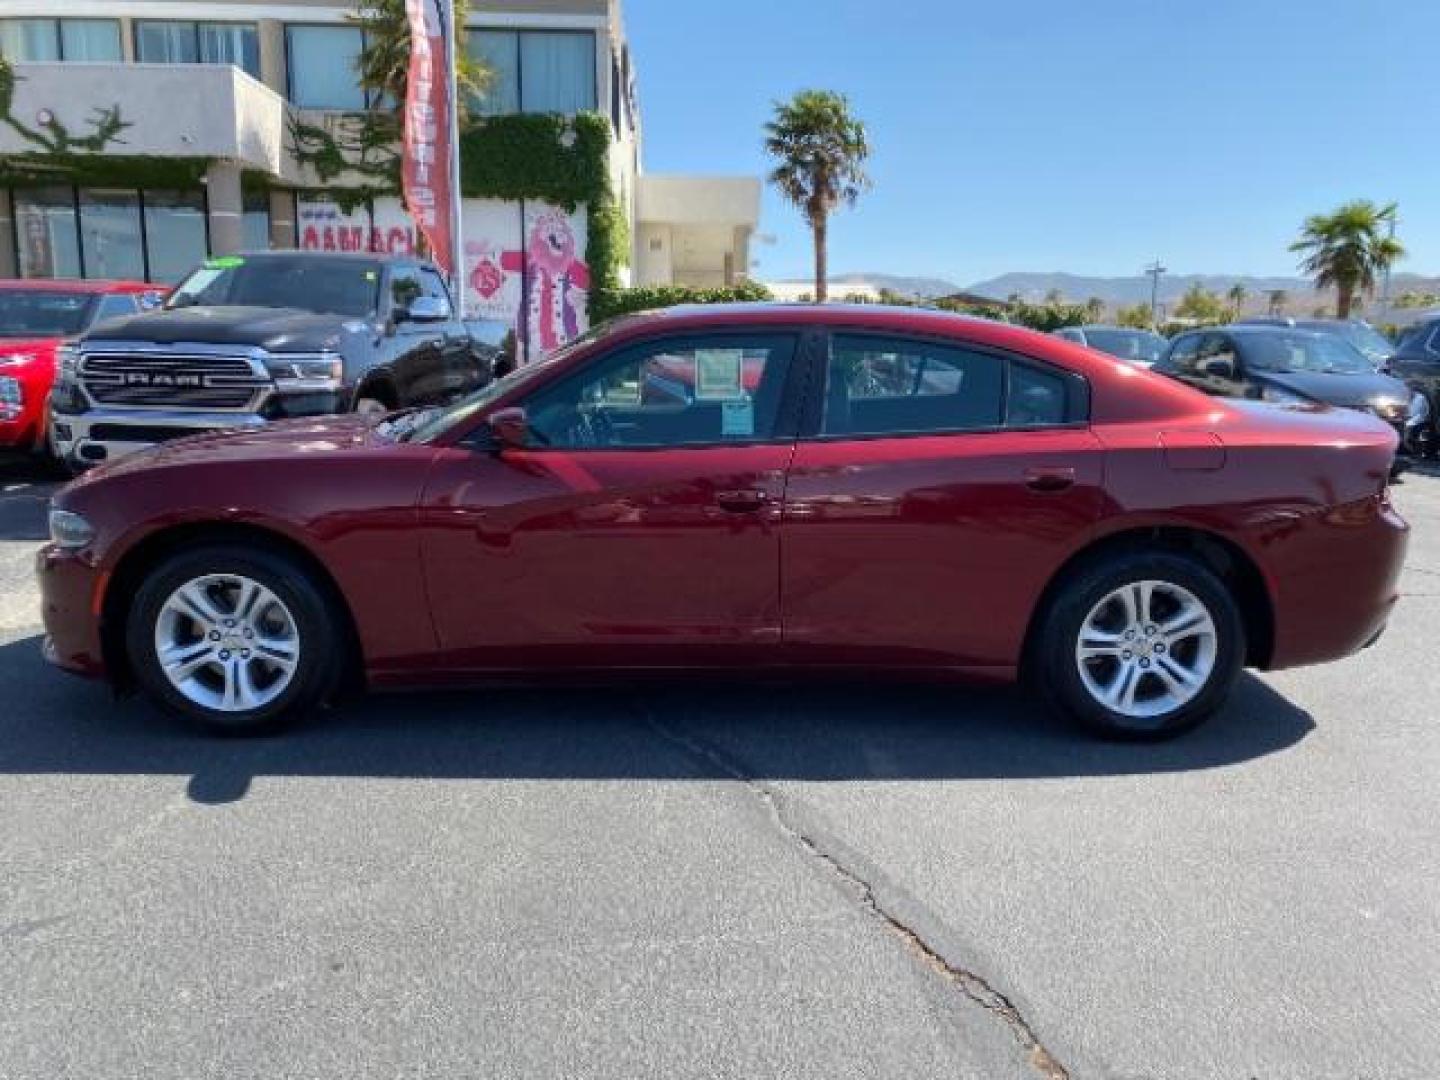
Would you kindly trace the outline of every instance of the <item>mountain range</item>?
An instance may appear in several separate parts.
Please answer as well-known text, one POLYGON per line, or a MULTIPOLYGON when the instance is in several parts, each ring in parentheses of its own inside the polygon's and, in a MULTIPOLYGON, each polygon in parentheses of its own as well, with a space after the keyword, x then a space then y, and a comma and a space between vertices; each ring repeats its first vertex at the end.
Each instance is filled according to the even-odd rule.
MULTIPOLYGON (((1148 276, 1110 277, 1085 276, 1058 272, 1015 272, 965 286, 941 278, 904 276, 881 273, 848 273, 831 277, 833 286, 867 283, 911 297, 930 298, 963 292, 1003 299, 1017 294, 1028 302, 1039 302, 1056 290, 1068 301, 1082 303, 1095 296, 1111 308, 1150 301, 1151 282, 1148 276)), ((1266 292, 1285 290, 1292 310, 1304 311, 1322 302, 1310 281, 1297 277, 1226 274, 1166 274, 1160 280, 1159 298, 1162 303, 1174 303, 1195 283, 1222 296, 1238 282, 1250 296, 1249 306, 1264 304, 1266 292)), ((1398 272, 1392 280, 1392 295, 1408 292, 1440 293, 1440 277, 1398 272)))

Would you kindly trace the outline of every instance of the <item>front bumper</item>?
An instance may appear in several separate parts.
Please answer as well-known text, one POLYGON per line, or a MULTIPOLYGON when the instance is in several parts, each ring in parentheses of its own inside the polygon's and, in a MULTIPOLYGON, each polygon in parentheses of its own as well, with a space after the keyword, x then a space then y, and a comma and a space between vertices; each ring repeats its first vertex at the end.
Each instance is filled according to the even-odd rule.
POLYGON ((104 678, 107 672, 102 641, 100 604, 104 581, 102 573, 82 555, 47 545, 37 553, 36 570, 41 597, 41 614, 46 633, 43 655, 54 665, 70 672, 94 678, 104 678))
POLYGON ((97 465, 175 438, 235 428, 259 428, 268 422, 267 417, 254 413, 214 412, 179 410, 97 408, 82 413, 67 413, 53 408, 50 420, 56 454, 64 461, 81 468, 97 465))

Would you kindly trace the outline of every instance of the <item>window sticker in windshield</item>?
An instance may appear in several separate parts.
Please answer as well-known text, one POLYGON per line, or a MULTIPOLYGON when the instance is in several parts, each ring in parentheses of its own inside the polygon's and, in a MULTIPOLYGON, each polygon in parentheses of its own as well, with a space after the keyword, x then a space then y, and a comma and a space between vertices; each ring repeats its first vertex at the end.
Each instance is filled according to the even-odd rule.
POLYGON ((696 351, 696 387, 695 396, 697 400, 733 400, 744 396, 742 376, 743 372, 743 349, 709 349, 696 351))
POLYGON ((753 404, 749 399, 724 401, 722 405, 722 437, 731 437, 750 438, 754 436, 755 429, 753 404))
POLYGON ((245 260, 237 256, 222 256, 207 260, 205 264, 206 268, 220 270, 239 268, 245 264, 245 260))
POLYGON ((364 272, 364 279, 369 282, 374 282, 377 278, 377 273, 372 270, 364 272))

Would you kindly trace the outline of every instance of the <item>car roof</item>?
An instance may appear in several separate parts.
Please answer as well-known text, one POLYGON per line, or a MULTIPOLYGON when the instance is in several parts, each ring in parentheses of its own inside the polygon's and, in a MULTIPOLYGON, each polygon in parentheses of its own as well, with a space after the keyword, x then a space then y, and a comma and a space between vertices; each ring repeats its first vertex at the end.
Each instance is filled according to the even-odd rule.
POLYGON ((80 279, 66 278, 38 279, 0 279, 0 290, 17 291, 69 292, 83 294, 150 291, 157 290, 168 291, 171 286, 135 281, 103 279, 80 279))
POLYGON ((1183 332, 1181 336, 1210 333, 1221 333, 1276 336, 1283 335, 1333 339, 1332 335, 1298 326, 1248 323, 1238 323, 1215 326, 1191 328, 1183 332))
POLYGON ((1067 328, 1079 330, 1083 332, 1098 331, 1122 332, 1160 336, 1154 331, 1146 328, 1128 327, 1109 324, 1088 324, 1067 328))

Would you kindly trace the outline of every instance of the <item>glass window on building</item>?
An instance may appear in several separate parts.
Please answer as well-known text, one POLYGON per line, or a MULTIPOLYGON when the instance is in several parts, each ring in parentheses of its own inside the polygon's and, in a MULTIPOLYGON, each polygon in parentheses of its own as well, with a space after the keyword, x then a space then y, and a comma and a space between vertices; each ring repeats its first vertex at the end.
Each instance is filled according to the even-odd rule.
POLYGON ((54 61, 117 62, 122 59, 119 21, 112 19, 43 19, 0 19, 0 54, 13 61, 54 61))
POLYGON ((62 60, 82 62, 119 62, 123 59, 119 21, 110 19, 65 19, 60 21, 61 50, 62 60))
POLYGON ((364 48, 363 34, 358 28, 343 26, 288 26, 286 30, 290 100, 300 108, 359 111, 366 108, 365 94, 358 84, 354 63, 364 48))
POLYGON ((201 63, 230 64, 257 78, 260 74, 259 44, 257 29, 254 25, 226 23, 202 23, 197 26, 198 52, 201 63))
POLYGON ((204 199, 200 192, 146 191, 144 195, 145 242, 149 265, 149 280, 173 285, 205 259, 207 252, 207 228, 204 199))
POLYGON ((596 48, 594 34, 589 32, 547 32, 523 32, 520 42, 521 104, 524 112, 572 114, 596 109, 596 48))
POLYGON ((74 194, 71 188, 17 189, 13 194, 19 274, 24 278, 81 277, 74 194))
POLYGON ((144 280, 145 267, 139 194, 133 191, 82 190, 79 199, 80 229, 85 277, 144 280))
POLYGON ((148 63, 198 63, 198 44, 194 23, 166 21, 140 21, 135 24, 136 57, 138 61, 148 63))
POLYGON ((471 30, 467 35, 467 53, 491 72, 491 78, 484 93, 470 102, 470 110, 477 115, 489 116, 513 114, 519 112, 520 94, 519 57, 519 33, 511 31, 471 30))
POLYGON ((242 224, 242 248, 248 251, 261 251, 271 249, 270 202, 268 193, 261 191, 244 193, 242 224))
POLYGON ((60 59, 60 44, 56 19, 5 19, 0 25, 0 49, 6 59, 14 61, 56 61, 60 59))
POLYGON ((260 73, 258 33, 254 24, 206 23, 183 21, 140 20, 135 23, 136 59, 143 63, 194 63, 231 64, 258 78, 260 73))

